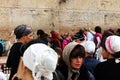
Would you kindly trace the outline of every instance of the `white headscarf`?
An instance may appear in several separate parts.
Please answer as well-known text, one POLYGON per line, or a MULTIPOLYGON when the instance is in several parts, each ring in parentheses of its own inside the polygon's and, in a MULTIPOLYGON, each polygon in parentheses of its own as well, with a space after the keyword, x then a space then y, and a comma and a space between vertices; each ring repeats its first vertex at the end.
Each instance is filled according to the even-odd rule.
POLYGON ((115 35, 113 35, 108 37, 107 36, 105 43, 106 48, 109 53, 114 54, 116 54, 114 53, 120 51, 120 37, 115 35))
POLYGON ((83 46, 85 47, 85 51, 90 54, 93 54, 95 51, 95 43, 92 41, 86 41, 84 45, 83 46))
POLYGON ((46 45, 41 43, 36 43, 38 44, 34 44, 27 48, 25 52, 24 53, 23 58, 23 62, 26 67, 32 71, 32 74, 34 78, 34 80, 41 80, 41 76, 42 76, 47 80, 52 80, 53 78, 52 71, 53 73, 56 68, 57 63, 58 59, 58 56, 56 52, 52 49, 46 45))

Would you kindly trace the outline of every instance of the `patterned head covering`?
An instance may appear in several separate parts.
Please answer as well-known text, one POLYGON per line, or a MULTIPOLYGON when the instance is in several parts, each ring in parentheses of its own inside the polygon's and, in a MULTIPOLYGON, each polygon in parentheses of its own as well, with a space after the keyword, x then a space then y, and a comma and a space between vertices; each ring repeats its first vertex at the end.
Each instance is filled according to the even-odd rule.
POLYGON ((114 54, 115 54, 115 53, 120 51, 120 44, 119 40, 120 42, 120 37, 115 35, 114 35, 107 37, 105 43, 106 48, 109 53, 114 54))
POLYGON ((32 32, 32 29, 26 25, 22 25, 24 24, 17 26, 14 30, 14 34, 15 34, 17 39, 19 39, 24 36, 26 36, 32 32))

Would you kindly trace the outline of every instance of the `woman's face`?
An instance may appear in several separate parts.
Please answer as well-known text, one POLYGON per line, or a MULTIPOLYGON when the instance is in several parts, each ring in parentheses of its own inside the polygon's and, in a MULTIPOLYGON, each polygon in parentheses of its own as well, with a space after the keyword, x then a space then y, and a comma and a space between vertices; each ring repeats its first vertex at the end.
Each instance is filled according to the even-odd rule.
POLYGON ((24 37, 26 42, 27 43, 33 39, 33 32, 24 37))
POLYGON ((83 58, 78 56, 79 57, 73 58, 71 60, 71 67, 75 69, 80 69, 83 63, 84 59, 83 58))

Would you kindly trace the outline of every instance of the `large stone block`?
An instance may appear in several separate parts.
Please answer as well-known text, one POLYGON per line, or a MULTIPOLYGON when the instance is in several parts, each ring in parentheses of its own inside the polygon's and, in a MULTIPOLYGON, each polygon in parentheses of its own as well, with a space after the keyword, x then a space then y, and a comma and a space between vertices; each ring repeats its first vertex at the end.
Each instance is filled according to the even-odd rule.
POLYGON ((11 18, 10 13, 10 9, 6 8, 0 8, 0 37, 3 37, 1 38, 6 39, 8 35, 11 31, 10 24, 11 26, 11 18))
POLYGON ((22 8, 37 8, 37 4, 36 6, 37 0, 18 0, 19 4, 19 7, 22 8))
POLYGON ((28 9, 13 9, 11 15, 12 22, 12 26, 15 27, 18 25, 22 24, 26 24, 30 26, 32 26, 34 22, 33 11, 34 10, 28 9))
POLYGON ((11 8, 9 7, 15 8, 19 6, 19 0, 0 0, 0 7, 5 8, 11 8))

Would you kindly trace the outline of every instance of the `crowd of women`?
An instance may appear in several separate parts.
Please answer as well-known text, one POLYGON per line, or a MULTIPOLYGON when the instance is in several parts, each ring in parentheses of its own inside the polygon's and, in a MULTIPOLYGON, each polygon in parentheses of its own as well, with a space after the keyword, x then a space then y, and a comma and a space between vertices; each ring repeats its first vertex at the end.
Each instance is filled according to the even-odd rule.
POLYGON ((37 34, 36 32, 37 38, 33 40, 33 32, 32 30, 29 26, 21 24, 23 25, 19 25, 14 29, 14 33, 16 37, 16 41, 11 47, 9 52, 8 57, 6 64, 7 67, 11 68, 9 80, 120 80, 120 75, 119 77, 120 71, 120 41, 120 29, 117 29, 117 31, 110 29, 104 30, 102 33, 102 30, 100 26, 96 26, 93 30, 86 28, 78 30, 75 34, 71 34, 70 32, 65 32, 64 34, 60 35, 57 31, 53 30, 50 33, 51 36, 41 29, 37 30, 37 34))

